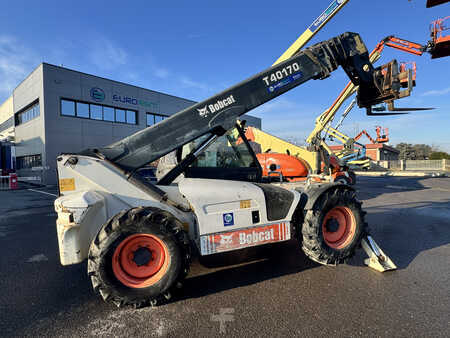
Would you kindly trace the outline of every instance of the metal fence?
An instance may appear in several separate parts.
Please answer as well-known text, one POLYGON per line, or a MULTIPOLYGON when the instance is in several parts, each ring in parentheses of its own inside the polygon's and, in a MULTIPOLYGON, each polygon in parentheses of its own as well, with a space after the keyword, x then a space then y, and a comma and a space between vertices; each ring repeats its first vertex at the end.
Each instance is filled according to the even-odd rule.
POLYGON ((10 188, 10 176, 0 176, 0 190, 9 190, 10 188))
POLYGON ((377 164, 382 167, 389 170, 402 171, 418 171, 416 170, 423 171, 450 171, 450 160, 441 159, 443 160, 409 160, 387 161, 378 161, 377 164))
POLYGON ((387 169, 394 170, 402 170, 402 161, 398 160, 399 161, 387 161, 388 163, 387 169))
POLYGON ((403 162, 405 162, 405 166, 404 170, 444 170, 445 167, 443 165, 443 160, 407 160, 403 162))

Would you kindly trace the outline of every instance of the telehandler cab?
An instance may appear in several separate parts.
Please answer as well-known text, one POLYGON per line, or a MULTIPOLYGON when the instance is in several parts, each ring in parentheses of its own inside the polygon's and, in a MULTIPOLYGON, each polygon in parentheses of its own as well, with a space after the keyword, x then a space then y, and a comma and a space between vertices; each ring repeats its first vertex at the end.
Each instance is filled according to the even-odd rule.
POLYGON ((369 109, 373 105, 405 96, 401 90, 400 79, 411 74, 400 74, 396 60, 378 68, 372 67, 366 47, 357 33, 346 33, 312 46, 234 86, 175 114, 165 120, 106 147, 86 150, 75 154, 64 154, 57 157, 60 195, 54 204, 58 214, 57 229, 61 263, 66 266, 88 260, 88 271, 93 287, 104 299, 118 305, 155 305, 171 297, 173 288, 178 287, 188 272, 193 254, 208 255, 297 238, 306 256, 321 264, 336 265, 351 257, 360 245, 369 253, 371 265, 382 271, 396 267, 369 236, 364 214, 352 188, 343 184, 320 184, 289 190, 262 181, 261 168, 237 120, 241 115, 311 79, 324 79, 340 65, 358 88, 358 105, 369 109), (177 164, 154 184, 139 176, 137 170, 171 152, 176 152, 177 164), (245 141, 238 144, 239 137, 245 141))

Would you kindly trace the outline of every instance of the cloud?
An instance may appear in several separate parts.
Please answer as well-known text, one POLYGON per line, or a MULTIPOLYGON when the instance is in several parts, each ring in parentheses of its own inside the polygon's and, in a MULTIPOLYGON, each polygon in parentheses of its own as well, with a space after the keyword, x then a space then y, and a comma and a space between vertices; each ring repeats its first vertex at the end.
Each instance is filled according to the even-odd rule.
POLYGON ((126 64, 128 60, 128 54, 121 47, 116 45, 113 41, 103 37, 100 38, 96 38, 92 43, 91 50, 89 56, 90 61, 98 68, 104 70, 111 70, 126 64))
POLYGON ((440 90, 434 90, 428 91, 423 93, 422 96, 441 96, 450 93, 450 87, 440 90))
POLYGON ((285 98, 280 97, 261 106, 249 112, 250 115, 256 116, 262 118, 263 130, 264 130, 272 134, 285 139, 289 138, 293 138, 297 140, 305 140, 314 127, 314 121, 316 117, 321 110, 317 107, 313 105, 305 104, 285 98))
POLYGON ((154 75, 159 78, 163 79, 167 79, 169 77, 170 73, 167 69, 160 67, 159 67, 154 70, 154 75))
POLYGON ((193 80, 188 77, 184 76, 183 75, 180 79, 180 82, 182 86, 189 88, 199 89, 203 90, 208 91, 212 88, 211 87, 204 83, 193 80))
POLYGON ((34 53, 19 43, 15 37, 2 35, 0 39, 0 94, 2 97, 11 95, 14 89, 28 74, 36 64, 35 60, 36 60, 34 53))
POLYGON ((203 37, 203 35, 201 34, 190 33, 192 34, 188 34, 187 37, 189 39, 195 39, 203 37))

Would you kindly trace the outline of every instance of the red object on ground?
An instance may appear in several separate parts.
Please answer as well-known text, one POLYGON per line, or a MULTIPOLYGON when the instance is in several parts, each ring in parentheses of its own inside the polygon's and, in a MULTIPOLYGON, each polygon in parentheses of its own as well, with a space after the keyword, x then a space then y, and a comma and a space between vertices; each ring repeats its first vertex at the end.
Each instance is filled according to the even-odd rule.
POLYGON ((12 173, 8 176, 10 176, 9 183, 9 188, 12 190, 18 189, 18 181, 17 174, 13 173, 12 173))

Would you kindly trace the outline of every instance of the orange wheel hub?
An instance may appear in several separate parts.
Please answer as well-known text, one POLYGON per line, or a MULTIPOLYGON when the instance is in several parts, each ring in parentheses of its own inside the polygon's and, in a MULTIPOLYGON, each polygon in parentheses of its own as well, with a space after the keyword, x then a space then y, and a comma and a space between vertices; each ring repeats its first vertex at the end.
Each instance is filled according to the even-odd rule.
POLYGON ((356 228, 356 223, 355 219, 351 210, 347 207, 337 206, 328 211, 323 220, 322 225, 322 230, 324 239, 327 245, 335 249, 341 249, 346 247, 352 240, 355 234, 356 228))
POLYGON ((159 281, 166 272, 170 258, 167 247, 162 240, 155 236, 150 234, 134 234, 124 239, 115 250, 112 259, 112 267, 115 277, 126 286, 134 288, 142 288, 150 286, 159 281))

